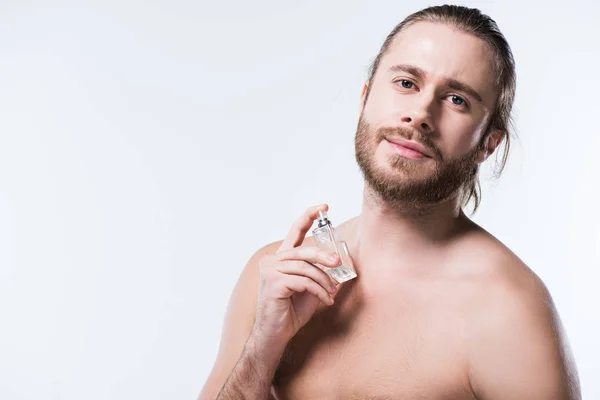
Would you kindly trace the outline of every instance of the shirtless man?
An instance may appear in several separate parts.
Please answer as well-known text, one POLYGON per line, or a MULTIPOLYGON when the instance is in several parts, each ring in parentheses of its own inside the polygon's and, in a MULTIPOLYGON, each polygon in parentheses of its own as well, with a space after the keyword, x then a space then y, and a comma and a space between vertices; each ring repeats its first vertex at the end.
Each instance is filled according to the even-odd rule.
POLYGON ((516 255, 462 212, 469 198, 478 203, 477 168, 509 135, 509 123, 515 87, 514 64, 509 46, 493 21, 477 10, 448 6, 429 8, 408 17, 388 36, 363 88, 355 143, 356 157, 365 178, 361 215, 338 226, 338 232, 346 239, 359 277, 337 285, 319 266, 337 266, 337 262, 306 236, 323 205, 311 208, 293 225, 285 239, 258 250, 244 269, 230 299, 216 362, 199 399, 410 399, 568 400, 581 398, 576 369, 551 298, 543 283, 516 255))

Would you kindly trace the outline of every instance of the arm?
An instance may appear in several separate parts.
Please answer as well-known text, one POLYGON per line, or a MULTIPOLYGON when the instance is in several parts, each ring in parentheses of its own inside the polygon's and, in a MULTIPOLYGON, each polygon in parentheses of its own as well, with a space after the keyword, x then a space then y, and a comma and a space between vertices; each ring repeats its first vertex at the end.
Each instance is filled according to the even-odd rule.
POLYGON ((294 224, 283 241, 269 246, 256 254, 245 269, 232 295, 228 308, 221 346, 215 366, 200 396, 200 400, 213 400, 218 393, 218 400, 250 399, 263 400, 267 397, 276 368, 288 342, 313 315, 321 303, 331 306, 334 302, 333 295, 336 290, 333 279, 317 266, 335 267, 340 264, 339 256, 319 249, 314 246, 301 246, 307 233, 319 211, 327 211, 327 205, 319 205, 308 209, 294 224), (270 254, 276 248, 275 254, 270 254))
POLYGON ((575 363, 571 354, 559 317, 549 293, 537 276, 530 275, 527 279, 500 285, 494 289, 481 323, 476 325, 477 334, 472 346, 470 379, 473 390, 479 400, 515 400, 519 399, 538 400, 580 400, 581 396, 575 363))
MULTIPOLYGON (((225 316, 218 355, 212 370, 197 400, 214 400, 232 372, 236 376, 231 378, 231 383, 239 386, 240 379, 249 374, 256 362, 256 356, 255 347, 247 343, 254 323, 259 279, 259 261, 265 255, 275 253, 281 242, 276 242, 262 248, 255 253, 244 268, 236 284, 230 297, 225 316)), ((264 381, 270 384, 271 380, 264 381)))
POLYGON ((283 353, 284 349, 268 349, 260 345, 256 339, 251 336, 245 346, 241 356, 217 397, 217 400, 225 400, 266 399, 270 399, 271 383, 281 356, 283 353))

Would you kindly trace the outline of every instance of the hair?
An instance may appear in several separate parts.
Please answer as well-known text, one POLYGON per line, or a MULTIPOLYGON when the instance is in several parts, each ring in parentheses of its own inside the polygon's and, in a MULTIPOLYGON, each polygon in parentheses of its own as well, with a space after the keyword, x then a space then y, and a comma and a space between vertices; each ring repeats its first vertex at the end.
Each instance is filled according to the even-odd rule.
MULTIPOLYGON (((405 29, 418 22, 429 22, 447 24, 484 41, 492 52, 496 78, 496 86, 498 93, 496 104, 488 126, 479 144, 482 149, 490 133, 494 130, 500 132, 504 147, 501 161, 496 165, 494 176, 499 177, 506 165, 510 149, 510 137, 514 135, 512 111, 516 87, 516 79, 515 64, 512 52, 507 41, 494 20, 477 9, 453 5, 443 5, 430 7, 411 14, 395 27, 388 35, 375 59, 369 68, 368 86, 365 98, 365 102, 369 95, 374 78, 382 59, 387 53, 396 36, 405 29)), ((473 213, 478 209, 481 199, 481 189, 478 176, 478 166, 476 166, 472 177, 465 183, 462 201, 462 206, 466 206, 473 199, 473 213)))

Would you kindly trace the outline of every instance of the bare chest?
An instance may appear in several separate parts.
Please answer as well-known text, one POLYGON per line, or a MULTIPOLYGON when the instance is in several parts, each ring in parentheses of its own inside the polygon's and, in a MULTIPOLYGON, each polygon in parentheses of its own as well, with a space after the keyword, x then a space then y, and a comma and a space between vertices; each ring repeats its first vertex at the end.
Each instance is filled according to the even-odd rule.
POLYGON ((373 295, 346 287, 341 290, 333 307, 319 311, 299 333, 290 342, 275 376, 274 383, 278 400, 293 399, 474 399, 469 386, 465 351, 468 339, 467 305, 452 297, 452 293, 402 288, 395 290, 385 290, 373 295))

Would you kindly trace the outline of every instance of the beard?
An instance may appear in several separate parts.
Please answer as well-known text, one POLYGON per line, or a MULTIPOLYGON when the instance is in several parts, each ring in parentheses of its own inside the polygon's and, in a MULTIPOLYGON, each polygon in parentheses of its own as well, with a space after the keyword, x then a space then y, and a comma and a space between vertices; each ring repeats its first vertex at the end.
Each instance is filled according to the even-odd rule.
POLYGON ((446 160, 439 149, 428 135, 422 134, 418 131, 401 127, 385 127, 374 130, 361 114, 355 137, 355 157, 367 184, 383 202, 393 206, 400 206, 418 210, 437 204, 458 196, 463 196, 465 189, 469 189, 476 181, 478 166, 476 161, 479 148, 475 148, 465 155, 459 158, 446 160), (390 155, 386 161, 388 165, 378 165, 375 155, 377 149, 382 141, 387 139, 402 138, 415 141, 423 145, 436 156, 428 159, 413 160, 394 153, 390 155))

